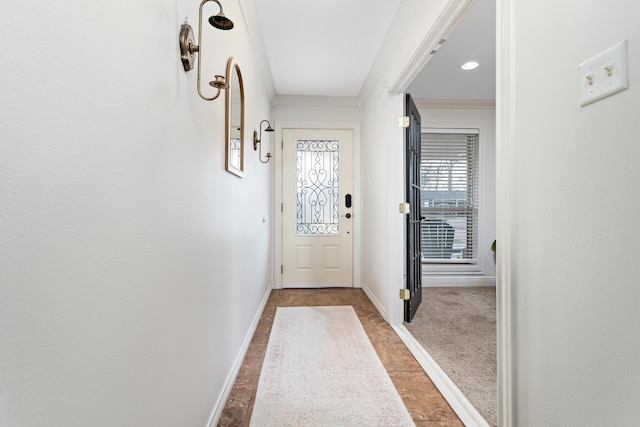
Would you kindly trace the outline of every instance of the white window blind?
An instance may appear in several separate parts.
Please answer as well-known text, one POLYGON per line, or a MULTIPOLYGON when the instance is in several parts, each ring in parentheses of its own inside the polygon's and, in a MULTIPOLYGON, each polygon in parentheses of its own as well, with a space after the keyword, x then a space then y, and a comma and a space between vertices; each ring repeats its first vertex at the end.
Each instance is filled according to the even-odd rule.
POLYGON ((479 135, 477 129, 423 129, 421 145, 421 208, 422 220, 421 234, 422 256, 424 262, 453 263, 476 263, 478 226, 479 135))

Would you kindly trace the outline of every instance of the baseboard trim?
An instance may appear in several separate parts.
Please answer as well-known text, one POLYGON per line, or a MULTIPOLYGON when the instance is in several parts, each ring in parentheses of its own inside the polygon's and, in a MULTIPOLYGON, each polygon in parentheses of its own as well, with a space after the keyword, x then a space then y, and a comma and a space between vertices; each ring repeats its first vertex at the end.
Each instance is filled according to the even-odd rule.
POLYGON ((490 427, 486 421, 464 395, 460 390, 429 354, 402 324, 390 324, 422 367, 437 388, 461 420, 466 427, 490 427))
POLYGON ((475 287, 496 286, 496 277, 488 277, 490 276, 480 277, 450 276, 422 275, 422 285, 424 288, 435 287, 475 287))
POLYGON ((269 297, 273 287, 269 287, 265 295, 253 320, 249 330, 245 338, 240 351, 234 362, 232 369, 224 385, 223 392, 215 403, 211 416, 206 426, 211 427, 216 426, 221 416, 225 405, 234 384, 243 361, 245 357, 252 339, 269 297))
POLYGON ((295 284, 283 284, 281 289, 311 289, 334 288, 353 288, 354 286, 350 283, 327 283, 323 284, 311 283, 297 283, 295 284))
POLYGON ((386 315, 386 311, 383 306, 365 284, 361 284, 361 288, 372 303, 376 308, 385 321, 389 322, 388 316, 386 315))

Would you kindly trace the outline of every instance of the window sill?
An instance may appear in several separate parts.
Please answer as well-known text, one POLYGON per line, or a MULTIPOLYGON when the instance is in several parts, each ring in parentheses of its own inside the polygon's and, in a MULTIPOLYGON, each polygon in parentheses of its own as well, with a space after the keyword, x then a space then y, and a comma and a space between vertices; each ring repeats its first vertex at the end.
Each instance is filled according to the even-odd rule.
POLYGON ((461 274, 467 274, 474 275, 483 274, 483 270, 479 264, 470 264, 467 262, 456 262, 439 263, 427 262, 422 262, 422 271, 424 275, 461 274))

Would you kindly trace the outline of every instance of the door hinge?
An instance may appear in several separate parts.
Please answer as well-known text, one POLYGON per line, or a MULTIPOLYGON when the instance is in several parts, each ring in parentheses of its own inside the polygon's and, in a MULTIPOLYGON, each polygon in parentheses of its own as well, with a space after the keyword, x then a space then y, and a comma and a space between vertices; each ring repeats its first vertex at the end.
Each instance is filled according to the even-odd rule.
POLYGON ((399 119, 399 127, 406 128, 408 128, 410 125, 410 120, 409 116, 404 116, 399 119))
POLYGON ((409 300, 410 298, 410 290, 408 289, 400 289, 399 295, 400 299, 405 300, 409 300))
POLYGON ((281 214, 283 211, 283 203, 281 203, 281 214))
POLYGON ((399 213, 402 214, 410 214, 410 204, 404 202, 399 204, 399 213))
POLYGON ((281 150, 283 150, 284 141, 282 139, 281 142, 281 150))
POLYGON ((281 276, 283 273, 283 265, 281 265, 281 276))

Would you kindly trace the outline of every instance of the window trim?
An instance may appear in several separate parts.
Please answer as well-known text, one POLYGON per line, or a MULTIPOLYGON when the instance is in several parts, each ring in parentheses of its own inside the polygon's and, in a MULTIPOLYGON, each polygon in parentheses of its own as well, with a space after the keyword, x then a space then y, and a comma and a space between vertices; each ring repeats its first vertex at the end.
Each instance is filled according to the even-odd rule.
POLYGON ((478 247, 476 255, 472 263, 467 260, 455 260, 438 262, 433 260, 427 261, 423 260, 423 275, 475 275, 484 273, 483 263, 485 255, 483 229, 485 213, 483 208, 484 192, 484 188, 486 180, 486 172, 484 147, 485 145, 485 126, 483 122, 464 122, 446 123, 440 122, 422 123, 421 133, 457 133, 478 134, 478 176, 477 195, 479 203, 477 215, 476 232, 476 243, 478 247))

